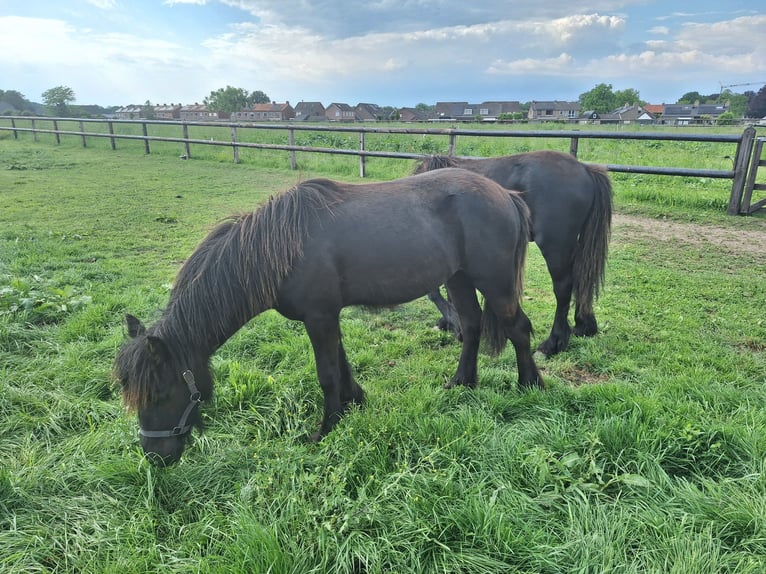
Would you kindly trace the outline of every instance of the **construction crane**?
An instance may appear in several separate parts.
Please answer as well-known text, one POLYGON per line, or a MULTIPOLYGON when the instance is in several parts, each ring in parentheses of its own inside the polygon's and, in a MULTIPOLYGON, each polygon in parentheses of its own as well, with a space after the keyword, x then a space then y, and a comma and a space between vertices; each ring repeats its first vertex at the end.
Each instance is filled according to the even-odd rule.
POLYGON ((719 81, 720 89, 718 100, 720 101, 723 91, 730 88, 737 87, 757 85, 766 85, 766 81, 760 82, 755 82, 741 83, 725 85, 719 81))

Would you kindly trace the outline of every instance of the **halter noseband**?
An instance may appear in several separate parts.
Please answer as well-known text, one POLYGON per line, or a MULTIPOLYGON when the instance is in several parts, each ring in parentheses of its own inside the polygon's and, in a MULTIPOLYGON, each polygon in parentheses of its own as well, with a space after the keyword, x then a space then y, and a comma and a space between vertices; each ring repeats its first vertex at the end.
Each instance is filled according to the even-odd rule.
POLYGON ((145 430, 139 427, 139 435, 150 438, 163 438, 181 436, 189 432, 192 428, 192 424, 187 424, 187 420, 195 406, 197 406, 202 403, 201 393, 197 388, 193 374, 190 370, 186 370, 181 374, 186 383, 190 393, 189 402, 178 423, 173 429, 167 430, 145 430))

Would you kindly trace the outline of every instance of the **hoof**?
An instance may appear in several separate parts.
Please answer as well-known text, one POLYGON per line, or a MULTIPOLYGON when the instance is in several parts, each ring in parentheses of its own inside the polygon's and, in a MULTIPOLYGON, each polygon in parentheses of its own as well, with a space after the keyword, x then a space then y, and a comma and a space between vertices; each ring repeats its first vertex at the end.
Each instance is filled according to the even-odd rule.
POLYGON ((580 337, 594 337, 598 332, 598 327, 594 316, 583 319, 575 319, 575 325, 573 329, 573 335, 580 337))
POLYGON ((475 381, 471 381, 469 382, 457 380, 453 378, 452 380, 446 381, 442 388, 446 389, 450 389, 459 386, 463 386, 470 389, 475 389, 479 384, 475 381))

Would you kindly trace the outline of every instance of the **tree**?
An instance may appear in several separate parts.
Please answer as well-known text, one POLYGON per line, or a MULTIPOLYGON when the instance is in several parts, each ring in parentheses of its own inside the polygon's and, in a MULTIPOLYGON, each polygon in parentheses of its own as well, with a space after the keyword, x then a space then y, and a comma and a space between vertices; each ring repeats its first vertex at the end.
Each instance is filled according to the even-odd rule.
POLYGON ((579 99, 581 110, 586 111, 594 111, 600 113, 607 113, 613 110, 621 104, 616 104, 615 95, 612 89, 612 85, 602 83, 597 85, 589 91, 580 94, 579 99))
POLYGON ((760 118, 766 117, 766 84, 758 91, 750 101, 747 111, 747 117, 760 118))
POLYGON ((26 99, 24 95, 17 91, 13 90, 8 90, 6 91, 0 90, 0 102, 4 102, 10 105, 15 110, 20 111, 31 110, 32 108, 31 102, 26 99))
POLYGON ((614 91, 614 102, 617 104, 611 109, 615 109, 623 105, 644 105, 647 103, 640 99, 640 95, 638 90, 630 88, 623 90, 614 91))
POLYGON ((68 105, 76 100, 75 94, 73 90, 66 86, 58 86, 49 89, 42 93, 42 98, 45 105, 53 109, 55 115, 60 116, 64 116, 68 115, 68 105))
POLYGON ((263 103, 268 103, 271 101, 267 94, 262 91, 258 90, 251 93, 249 97, 249 102, 252 106, 252 104, 263 103))
POLYGON ((212 92, 203 101, 211 111, 232 113, 240 111, 249 107, 256 103, 266 103, 271 102, 269 98, 263 91, 255 91, 251 93, 244 89, 232 87, 227 85, 226 88, 222 88, 212 92))
POLYGON ((142 108, 141 116, 145 119, 151 120, 155 119, 155 115, 154 106, 150 101, 151 100, 146 100, 146 101, 142 108))
POLYGON ((747 92, 743 94, 731 93, 726 97, 721 97, 721 102, 729 101, 729 111, 737 118, 741 118, 745 116, 748 108, 749 103, 752 98, 752 91, 749 95, 747 92))

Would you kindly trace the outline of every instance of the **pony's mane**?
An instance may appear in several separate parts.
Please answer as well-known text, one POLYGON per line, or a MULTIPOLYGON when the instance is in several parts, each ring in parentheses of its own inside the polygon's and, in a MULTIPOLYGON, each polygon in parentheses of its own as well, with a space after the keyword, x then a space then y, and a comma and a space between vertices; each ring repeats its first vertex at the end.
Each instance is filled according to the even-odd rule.
POLYGON ((412 174, 418 174, 439 169, 450 167, 457 167, 458 165, 457 159, 453 156, 441 155, 430 155, 418 162, 413 170, 412 174))
MULTIPOLYGON (((345 190, 330 180, 316 179, 306 181, 270 199, 253 212, 234 215, 220 222, 201 242, 180 269, 175 279, 168 304, 160 320, 145 333, 162 339, 179 371, 189 367, 200 353, 211 353, 255 315, 274 306, 280 285, 302 254, 310 223, 313 218, 332 215, 332 206, 343 200, 345 190)), ((137 343, 139 337, 126 343, 116 358, 115 374, 123 382, 123 400, 130 407, 138 407, 157 391, 158 377, 154 375, 150 357, 146 351, 146 342, 137 343)))

